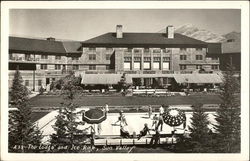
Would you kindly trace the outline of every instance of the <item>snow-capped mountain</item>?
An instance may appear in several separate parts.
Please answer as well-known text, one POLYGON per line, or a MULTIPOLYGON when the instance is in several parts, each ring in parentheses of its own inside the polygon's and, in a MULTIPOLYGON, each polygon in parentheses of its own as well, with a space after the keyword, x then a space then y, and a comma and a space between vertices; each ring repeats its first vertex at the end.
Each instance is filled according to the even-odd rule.
MULTIPOLYGON (((200 29, 194 25, 192 24, 185 24, 176 28, 175 27, 175 32, 178 33, 194 38, 202 41, 209 42, 222 42, 226 41, 226 39, 225 37, 218 34, 213 33, 210 31, 204 29, 200 29)), ((158 32, 165 32, 165 29, 162 30, 158 32)))

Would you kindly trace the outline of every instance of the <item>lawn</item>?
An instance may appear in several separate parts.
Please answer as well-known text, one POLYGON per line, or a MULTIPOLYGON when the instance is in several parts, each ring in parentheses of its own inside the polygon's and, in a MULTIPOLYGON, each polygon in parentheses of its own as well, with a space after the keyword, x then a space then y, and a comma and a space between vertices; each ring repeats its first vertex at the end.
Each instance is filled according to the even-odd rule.
MULTIPOLYGON (((100 96, 82 96, 78 98, 76 98, 76 103, 81 106, 102 106, 106 104, 104 103, 107 103, 111 106, 118 106, 139 105, 163 105, 161 104, 168 105, 174 105, 189 104, 189 105, 197 103, 208 104, 218 104, 222 101, 220 100, 219 95, 213 94, 215 95, 208 94, 210 95, 204 94, 198 94, 200 95, 180 96, 158 97, 147 97, 131 96, 127 97, 119 96, 110 96, 106 97, 100 96)), ((30 102, 30 106, 33 107, 59 107, 61 102, 63 102, 63 98, 60 96, 43 96, 42 95, 31 98, 30 102)))

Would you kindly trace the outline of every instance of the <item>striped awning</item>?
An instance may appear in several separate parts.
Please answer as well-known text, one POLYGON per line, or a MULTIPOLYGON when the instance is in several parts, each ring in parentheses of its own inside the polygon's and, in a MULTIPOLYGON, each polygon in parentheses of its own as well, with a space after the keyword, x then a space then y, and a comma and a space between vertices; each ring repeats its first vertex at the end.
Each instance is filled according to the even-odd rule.
MULTIPOLYGON (((122 74, 83 74, 82 77, 82 82, 80 83, 85 84, 93 85, 96 84, 102 84, 106 85, 119 84, 117 83, 121 80, 122 74)), ((131 84, 132 82, 132 78, 127 75, 125 75, 126 81, 127 83, 131 84)))
POLYGON ((220 75, 216 74, 176 74, 174 75, 174 79, 175 79, 177 83, 209 83, 213 84, 222 83, 222 79, 220 75))

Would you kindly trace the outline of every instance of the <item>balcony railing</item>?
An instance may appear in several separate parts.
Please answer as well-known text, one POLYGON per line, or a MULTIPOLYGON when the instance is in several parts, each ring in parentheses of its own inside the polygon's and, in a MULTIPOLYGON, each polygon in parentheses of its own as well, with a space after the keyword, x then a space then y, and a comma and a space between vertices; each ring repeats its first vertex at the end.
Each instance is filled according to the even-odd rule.
POLYGON ((10 57, 9 60, 11 61, 24 62, 39 62, 40 60, 40 58, 31 58, 17 57, 10 57))

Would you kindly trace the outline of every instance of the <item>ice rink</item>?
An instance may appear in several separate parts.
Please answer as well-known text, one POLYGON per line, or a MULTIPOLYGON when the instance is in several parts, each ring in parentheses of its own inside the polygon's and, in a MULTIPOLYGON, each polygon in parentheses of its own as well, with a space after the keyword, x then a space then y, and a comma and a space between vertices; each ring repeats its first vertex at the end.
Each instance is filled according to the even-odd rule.
MULTIPOLYGON (((98 125, 94 124, 94 125, 90 124, 80 125, 77 127, 82 130, 87 129, 86 131, 89 135, 90 133, 90 126, 94 127, 96 132, 96 135, 120 135, 120 122, 117 122, 119 116, 119 113, 108 113, 107 115, 107 119, 101 123, 99 127, 101 126, 100 130, 98 131, 98 125), (115 124, 116 121, 117 123, 115 124)), ((149 127, 153 129, 155 127, 152 127, 152 121, 153 123, 152 117, 155 113, 154 112, 150 119, 148 116, 148 113, 124 113, 125 116, 128 124, 126 128, 132 136, 134 132, 138 135, 143 128, 145 123, 147 123, 149 127)), ((46 142, 51 134, 54 133, 53 125, 54 125, 56 120, 55 118, 58 114, 58 110, 49 113, 36 122, 39 128, 45 136, 42 142, 46 142)), ((211 129, 213 125, 211 124, 216 124, 214 113, 215 115, 215 112, 208 112, 208 116, 210 123, 209 128, 211 129)), ((164 123, 163 126, 163 130, 159 133, 164 134, 171 134, 172 129, 174 128, 164 123)), ((192 112, 185 112, 186 116, 186 132, 188 132, 188 126, 190 126, 190 121, 192 116, 192 112)), ((182 123, 182 125, 175 127, 177 131, 175 132, 178 133, 182 133, 184 132, 183 125, 182 123)), ((83 115, 79 115, 77 121, 81 121, 83 115)), ((89 110, 86 108, 78 108, 77 111, 85 110, 89 110)), ((151 131, 152 134, 154 134, 154 131, 151 131)))

